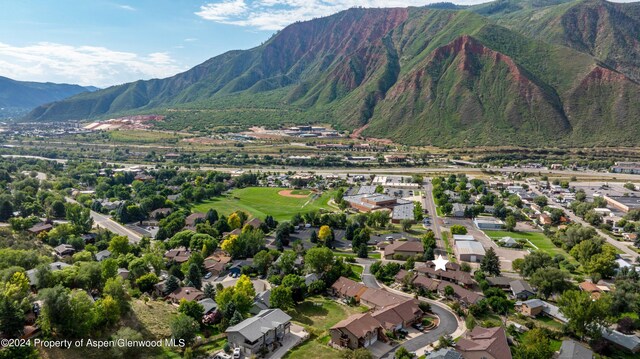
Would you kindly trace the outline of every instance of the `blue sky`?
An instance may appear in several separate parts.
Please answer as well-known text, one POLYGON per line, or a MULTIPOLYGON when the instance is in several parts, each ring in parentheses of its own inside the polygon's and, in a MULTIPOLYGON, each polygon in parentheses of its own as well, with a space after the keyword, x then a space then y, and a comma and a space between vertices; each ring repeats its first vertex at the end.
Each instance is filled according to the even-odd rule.
MULTIPOLYGON (((251 48, 268 39, 274 32, 295 21, 328 15, 354 6, 373 7, 422 5, 440 0, 168 0, 3 0, 0 15, 0 75, 20 80, 63 82, 104 87, 126 82, 157 77, 166 77, 185 70, 225 51, 251 48)), ((459 0, 454 2, 462 4, 486 2, 482 0, 459 0)))

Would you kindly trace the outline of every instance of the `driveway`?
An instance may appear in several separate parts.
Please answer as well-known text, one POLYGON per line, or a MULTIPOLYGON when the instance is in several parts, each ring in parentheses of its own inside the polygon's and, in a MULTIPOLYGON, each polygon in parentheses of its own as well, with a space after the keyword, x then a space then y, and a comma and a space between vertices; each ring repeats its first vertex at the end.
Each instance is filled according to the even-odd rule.
POLYGON ((378 341, 366 348, 371 353, 374 358, 382 358, 388 353, 393 350, 393 347, 388 344, 381 341, 378 341))
POLYGON ((290 329, 290 334, 286 336, 283 341, 282 346, 275 351, 266 356, 266 358, 270 358, 277 359, 281 358, 294 347, 303 341, 309 334, 300 326, 292 323, 290 329))
POLYGON ((359 258, 356 258, 356 262, 364 266, 364 269, 362 275, 362 281, 367 287, 372 288, 381 288, 377 281, 370 271, 371 264, 375 262, 375 260, 359 258))

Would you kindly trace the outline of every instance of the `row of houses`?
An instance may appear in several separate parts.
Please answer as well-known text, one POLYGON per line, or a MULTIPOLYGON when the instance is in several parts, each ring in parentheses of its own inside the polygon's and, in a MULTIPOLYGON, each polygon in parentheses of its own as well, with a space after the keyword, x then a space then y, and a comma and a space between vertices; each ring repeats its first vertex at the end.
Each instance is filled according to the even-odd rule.
POLYGON ((384 290, 367 287, 363 284, 341 276, 329 289, 329 294, 346 301, 353 301, 370 307, 372 311, 360 314, 353 315, 340 322, 330 328, 331 345, 353 349, 368 347, 378 341, 386 341, 385 331, 390 331, 394 332, 410 326, 420 320, 424 314, 419 307, 417 300, 393 294, 384 290))

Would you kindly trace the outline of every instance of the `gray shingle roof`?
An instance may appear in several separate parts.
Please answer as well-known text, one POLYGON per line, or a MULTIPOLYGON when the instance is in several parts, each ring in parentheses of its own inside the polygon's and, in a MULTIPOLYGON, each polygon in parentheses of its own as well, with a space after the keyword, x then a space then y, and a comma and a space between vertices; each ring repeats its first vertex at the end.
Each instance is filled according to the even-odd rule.
POLYGON ((589 349, 584 346, 573 340, 563 340, 557 359, 593 359, 593 352, 589 349))
POLYGON ((429 353, 426 357, 426 359, 463 359, 462 355, 454 350, 454 349, 449 348, 445 348, 429 353))
POLYGON ((244 321, 234 326, 227 328, 226 332, 237 332, 248 340, 252 342, 258 339, 269 331, 274 329, 280 325, 290 321, 292 318, 280 309, 268 309, 260 312, 255 316, 244 321))

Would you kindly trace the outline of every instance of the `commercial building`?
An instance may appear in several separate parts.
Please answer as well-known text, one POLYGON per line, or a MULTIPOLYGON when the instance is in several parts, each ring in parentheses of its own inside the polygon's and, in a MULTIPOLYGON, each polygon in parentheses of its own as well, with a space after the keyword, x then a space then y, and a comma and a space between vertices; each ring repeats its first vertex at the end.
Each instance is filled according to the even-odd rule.
POLYGON ((632 196, 612 196, 604 195, 603 197, 607 202, 611 206, 620 210, 624 212, 628 212, 635 209, 640 209, 640 197, 632 196))
POLYGON ((460 241, 455 243, 456 252, 459 260, 469 262, 481 262, 484 257, 486 253, 484 247, 479 242, 475 241, 460 241))
POLYGON ((504 222, 499 219, 492 217, 478 217, 474 219, 474 223, 478 229, 483 230, 499 230, 503 228, 504 222))

